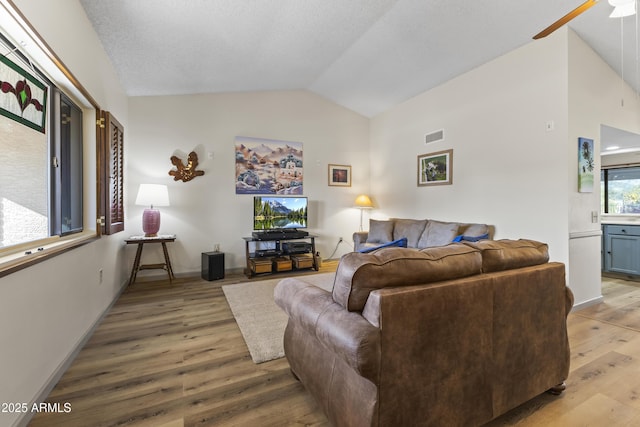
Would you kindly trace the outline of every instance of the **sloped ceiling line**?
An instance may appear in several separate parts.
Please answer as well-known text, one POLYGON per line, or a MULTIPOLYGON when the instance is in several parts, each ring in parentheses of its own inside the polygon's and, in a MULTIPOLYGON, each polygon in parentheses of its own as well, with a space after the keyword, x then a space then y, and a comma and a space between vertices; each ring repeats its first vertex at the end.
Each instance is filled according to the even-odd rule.
MULTIPOLYGON (((79 0, 112 62, 128 96, 141 96, 250 91, 307 89, 365 116, 372 117, 406 100, 527 43, 533 43, 532 36, 580 4, 580 0, 376 0, 135 0, 79 0)), ((601 1, 569 23, 572 29, 620 74, 620 32, 619 21, 608 18, 611 8, 607 1, 601 1)), ((630 48, 625 54, 625 77, 635 78, 635 52, 630 48)), ((625 24, 625 37, 633 38, 634 27, 625 24)))

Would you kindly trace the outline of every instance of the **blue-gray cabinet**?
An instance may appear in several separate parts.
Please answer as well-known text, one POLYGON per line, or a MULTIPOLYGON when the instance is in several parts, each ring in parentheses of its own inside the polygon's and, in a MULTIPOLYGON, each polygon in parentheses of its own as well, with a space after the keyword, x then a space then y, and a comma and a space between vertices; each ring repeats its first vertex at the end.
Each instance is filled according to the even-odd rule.
POLYGON ((610 272, 632 275, 640 275, 640 226, 628 225, 616 225, 608 224, 603 226, 603 237, 604 243, 603 262, 603 271, 610 272))

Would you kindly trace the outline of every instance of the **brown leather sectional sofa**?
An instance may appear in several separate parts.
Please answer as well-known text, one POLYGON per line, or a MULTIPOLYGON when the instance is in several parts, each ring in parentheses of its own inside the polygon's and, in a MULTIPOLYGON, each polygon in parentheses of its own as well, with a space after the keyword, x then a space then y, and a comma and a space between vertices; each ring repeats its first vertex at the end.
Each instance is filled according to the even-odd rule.
POLYGON ((285 352, 292 370, 335 426, 474 426, 481 425, 548 390, 560 391, 568 374, 570 353, 565 320, 573 304, 573 295, 565 285, 564 263, 548 262, 547 244, 528 240, 485 240, 473 243, 459 243, 420 250, 404 248, 387 248, 368 253, 348 253, 339 262, 332 293, 305 282, 305 277, 283 279, 275 289, 275 301, 289 316, 284 339, 285 352))

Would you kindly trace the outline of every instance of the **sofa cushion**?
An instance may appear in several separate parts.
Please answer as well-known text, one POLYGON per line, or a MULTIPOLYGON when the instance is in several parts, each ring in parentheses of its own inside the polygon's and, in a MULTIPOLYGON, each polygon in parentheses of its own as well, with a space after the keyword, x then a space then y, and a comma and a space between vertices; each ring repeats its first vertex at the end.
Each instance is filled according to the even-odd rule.
POLYGON ((433 220, 429 220, 418 242, 417 246, 419 249, 437 246, 443 246, 453 242, 453 239, 458 235, 459 223, 444 222, 433 220))
POLYGON ((466 245, 479 250, 482 254, 482 271, 486 273, 497 271, 507 270, 536 265, 543 264, 549 261, 548 249, 548 245, 544 243, 528 239, 512 240, 484 240, 476 242, 464 242, 466 245))
POLYGON ((403 237, 394 241, 377 245, 369 246, 370 244, 363 248, 358 251, 362 253, 367 253, 379 249, 389 247, 407 247, 407 238, 403 237))
POLYGON ((472 237, 476 237, 490 234, 490 229, 488 225, 484 224, 476 224, 473 223, 469 224, 460 224, 459 227, 458 233, 465 236, 472 237))
POLYGON ((394 223, 391 221, 385 221, 370 219, 369 229, 369 233, 367 239, 367 243, 384 243, 389 242, 393 240, 393 233, 394 223))
POLYGON ((452 244, 447 246, 420 250, 405 248, 385 248, 369 253, 351 252, 342 257, 337 268, 333 291, 333 299, 338 303, 350 311, 362 311, 369 294, 373 290, 388 287, 408 286, 464 277, 480 273, 482 265, 481 253, 476 249, 464 244, 452 244))
POLYGON ((418 244, 418 241, 426 226, 428 220, 402 219, 392 219, 394 222, 393 237, 394 239, 407 238, 407 247, 416 248, 418 244))

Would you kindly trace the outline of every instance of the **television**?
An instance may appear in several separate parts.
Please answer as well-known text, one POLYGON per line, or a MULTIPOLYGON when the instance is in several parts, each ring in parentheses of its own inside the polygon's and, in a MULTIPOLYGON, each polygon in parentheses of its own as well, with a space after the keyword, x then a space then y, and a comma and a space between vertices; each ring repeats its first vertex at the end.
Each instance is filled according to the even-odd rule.
POLYGON ((307 197, 283 197, 261 196, 254 196, 254 215, 253 213, 254 230, 267 230, 290 229, 307 228, 307 217, 308 201, 307 197))

